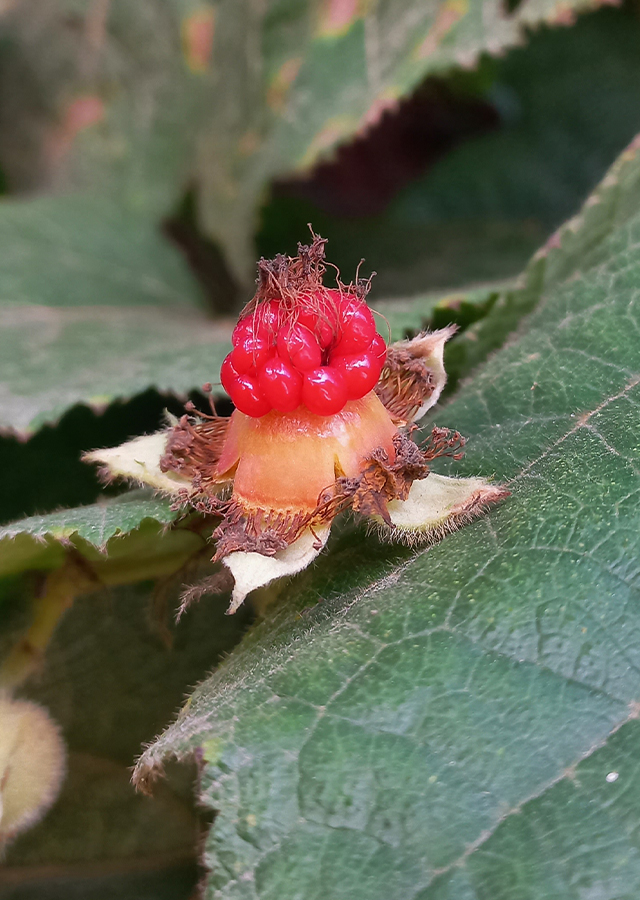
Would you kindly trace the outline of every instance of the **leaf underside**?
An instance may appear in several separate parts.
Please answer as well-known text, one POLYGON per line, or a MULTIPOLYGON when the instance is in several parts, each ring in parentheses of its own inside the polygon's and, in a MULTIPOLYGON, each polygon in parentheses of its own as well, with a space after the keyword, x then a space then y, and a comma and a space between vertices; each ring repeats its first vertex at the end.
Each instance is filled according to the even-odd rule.
POLYGON ((178 554, 199 548, 203 542, 196 534, 166 530, 179 517, 167 501, 152 496, 150 492, 135 491, 105 502, 41 516, 34 516, 0 527, 0 578, 31 570, 48 571, 61 565, 69 551, 79 552, 89 562, 117 564, 128 557, 134 563, 136 558, 146 560, 151 557, 161 558, 175 549, 178 554))

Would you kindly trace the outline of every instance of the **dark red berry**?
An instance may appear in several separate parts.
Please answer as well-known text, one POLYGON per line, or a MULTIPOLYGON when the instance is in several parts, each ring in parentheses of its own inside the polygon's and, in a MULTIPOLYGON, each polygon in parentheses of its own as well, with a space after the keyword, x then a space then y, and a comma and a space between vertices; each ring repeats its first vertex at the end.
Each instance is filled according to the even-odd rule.
POLYGON ((276 356, 266 362, 259 373, 258 384, 267 402, 275 409, 281 412, 290 412, 298 408, 302 399, 302 376, 291 364, 276 356))
POLYGON ((340 308, 339 336, 336 351, 342 355, 357 353, 369 348, 376 334, 375 322, 372 313, 365 303, 352 297, 345 297, 340 308))
POLYGON ((302 389, 302 401, 310 412, 323 416, 332 415, 340 411, 344 406, 348 399, 346 386, 344 378, 340 371, 331 367, 324 366, 305 373, 302 389))
POLYGON ((386 360, 387 350, 387 345, 382 335, 376 334, 371 345, 371 352, 383 366, 386 360))
POLYGON ((273 353, 273 347, 268 338, 254 333, 248 333, 240 338, 231 355, 231 361, 236 371, 240 374, 255 374, 273 353))
POLYGON ((373 389, 379 378, 382 366, 371 350, 361 353, 342 356, 331 356, 331 366, 337 369, 343 375, 349 399, 359 399, 363 397, 373 389))
POLYGON ((298 322, 291 326, 285 326, 278 332, 277 345, 278 353, 281 358, 291 363, 297 369, 304 372, 319 367, 322 362, 322 350, 314 334, 306 327, 298 322))
POLYGON ((230 395, 231 392, 231 387, 238 377, 239 374, 233 365, 232 359, 233 353, 229 353, 221 365, 220 374, 220 380, 223 387, 230 395))
POLYGON ((252 417, 260 417, 272 410, 270 405, 263 395, 258 384, 257 378, 248 375, 240 374, 231 386, 229 393, 232 400, 237 409, 241 412, 252 417))

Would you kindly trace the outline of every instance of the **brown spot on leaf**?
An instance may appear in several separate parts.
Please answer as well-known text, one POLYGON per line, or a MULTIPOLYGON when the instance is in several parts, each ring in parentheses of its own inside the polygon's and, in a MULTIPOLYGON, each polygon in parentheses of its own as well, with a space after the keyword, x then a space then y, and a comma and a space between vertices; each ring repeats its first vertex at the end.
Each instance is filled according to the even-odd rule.
POLYGON ((283 63, 273 79, 267 91, 266 101, 270 108, 276 112, 282 112, 285 104, 288 93, 297 76, 304 58, 300 57, 293 57, 283 63))
POLYGON ((55 168, 61 165, 71 148, 74 140, 79 133, 102 121, 105 117, 105 107, 101 98, 96 95, 84 95, 76 98, 63 110, 60 124, 49 136, 45 152, 50 165, 55 168))
POLYGON ((215 11, 209 7, 204 7, 182 20, 182 40, 184 57, 191 72, 198 74, 205 72, 208 68, 212 52, 215 27, 215 11))
POLYGON ((440 8, 434 23, 417 51, 417 58, 423 59, 435 53, 444 38, 452 28, 468 11, 468 0, 447 0, 440 8))
POLYGON ((325 0, 321 16, 321 22, 319 32, 321 36, 338 36, 345 33, 359 14, 359 4, 358 0, 325 0))

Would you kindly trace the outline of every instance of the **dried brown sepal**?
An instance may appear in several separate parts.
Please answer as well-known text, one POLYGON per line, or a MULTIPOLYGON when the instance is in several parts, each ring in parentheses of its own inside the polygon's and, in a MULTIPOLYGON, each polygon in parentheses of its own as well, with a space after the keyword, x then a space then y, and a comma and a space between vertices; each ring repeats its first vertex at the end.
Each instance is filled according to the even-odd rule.
POLYGON ((439 331, 422 334, 413 339, 395 343, 389 346, 386 361, 375 391, 396 425, 402 427, 421 417, 427 409, 436 403, 446 382, 446 375, 442 360, 443 349, 446 342, 457 330, 456 326, 449 326, 439 331))
POLYGON ((233 579, 229 571, 225 569, 221 570, 184 589, 180 596, 180 605, 176 614, 175 620, 177 624, 183 615, 191 605, 201 599, 203 596, 230 592, 233 588, 233 579))
POLYGON ((321 514, 291 511, 265 510, 256 508, 248 509, 233 498, 220 505, 223 518, 211 536, 216 542, 216 553, 212 560, 218 561, 235 551, 256 552, 266 556, 273 556, 279 551, 292 544, 311 523, 319 523, 324 519, 321 514))
POLYGON ((272 259, 261 258, 258 263, 257 289, 254 298, 242 309, 241 317, 253 313, 260 302, 266 302, 272 299, 293 303, 302 295, 321 288, 325 270, 325 246, 328 241, 312 233, 312 243, 308 245, 298 244, 298 256, 292 257, 279 253, 272 259))
POLYGON ((396 456, 392 463, 384 449, 377 449, 365 463, 361 474, 356 478, 340 478, 320 496, 318 510, 332 517, 350 506, 353 511, 365 516, 380 517, 391 526, 387 505, 393 500, 406 500, 414 481, 426 478, 429 474, 429 462, 441 456, 449 456, 460 460, 465 439, 457 432, 452 433, 447 429, 436 427, 422 446, 418 446, 408 435, 399 433, 392 438, 396 456))
POLYGON ((434 378, 422 361, 412 357, 407 349, 396 348, 392 345, 388 348, 386 361, 375 389, 376 393, 396 424, 404 425, 412 420, 413 415, 431 395, 435 388, 434 378))
MULTIPOLYGON (((357 478, 340 477, 320 494, 316 508, 310 513, 249 508, 234 498, 224 501, 214 498, 205 498, 206 512, 215 512, 223 517, 213 534, 217 547, 214 561, 221 560, 233 552, 256 552, 266 556, 273 556, 293 543, 305 529, 330 522, 335 516, 348 507, 363 515, 379 515, 388 520, 387 503, 395 499, 405 499, 414 480, 426 477, 429 472, 429 461, 441 455, 451 455, 451 448, 458 449, 464 441, 457 432, 452 438, 447 429, 435 429, 423 450, 408 435, 396 434, 393 439, 395 458, 392 462, 388 454, 381 448, 374 451, 357 478)), ((199 501, 193 501, 198 509, 199 501)))
MULTIPOLYGON (((293 257, 278 253, 272 260, 261 258, 258 263, 257 289, 253 299, 241 310, 240 319, 253 314, 260 318, 260 306, 274 299, 285 314, 289 313, 291 321, 295 321, 297 312, 302 308, 313 311, 322 319, 326 320, 333 329, 336 325, 336 307, 335 292, 323 287, 323 277, 326 271, 325 258, 325 246, 328 241, 312 232, 312 241, 309 245, 298 244, 298 255, 293 257)), ((363 300, 371 288, 371 277, 366 279, 357 278, 347 285, 336 279, 338 292, 352 295, 363 300)))
POLYGON ((226 417, 210 416, 198 412, 198 418, 184 414, 169 433, 164 454, 159 463, 160 470, 165 473, 171 471, 191 479, 194 490, 198 493, 205 492, 208 485, 220 483, 220 477, 217 472, 217 466, 227 434, 230 419, 226 417))
POLYGON ((386 521, 388 520, 387 504, 394 499, 405 499, 408 495, 411 485, 415 479, 427 477, 430 468, 423 452, 409 437, 399 434, 393 440, 396 453, 396 458, 392 463, 384 450, 378 450, 372 454, 371 460, 364 468, 351 499, 351 506, 354 511, 366 516, 379 515, 386 521))
POLYGON ((446 457, 456 460, 462 459, 464 455, 464 447, 467 440, 457 431, 451 432, 450 429, 444 428, 434 427, 429 437, 423 443, 423 453, 427 461, 431 461, 437 458, 446 457))

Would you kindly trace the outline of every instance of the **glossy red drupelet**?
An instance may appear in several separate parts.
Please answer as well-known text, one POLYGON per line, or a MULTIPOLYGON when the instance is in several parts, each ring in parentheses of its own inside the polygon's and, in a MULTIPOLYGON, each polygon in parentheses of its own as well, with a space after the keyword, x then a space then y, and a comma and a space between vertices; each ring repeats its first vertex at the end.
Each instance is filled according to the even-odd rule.
POLYGON ((234 347, 221 366, 221 382, 237 408, 248 416, 261 417, 273 409, 290 413, 303 403, 312 413, 328 416, 339 412, 348 400, 360 399, 372 390, 379 378, 386 356, 386 342, 376 332, 374 318, 366 303, 354 295, 335 290, 325 290, 311 298, 305 297, 298 311, 273 300, 261 304, 238 322, 232 337, 234 347))

